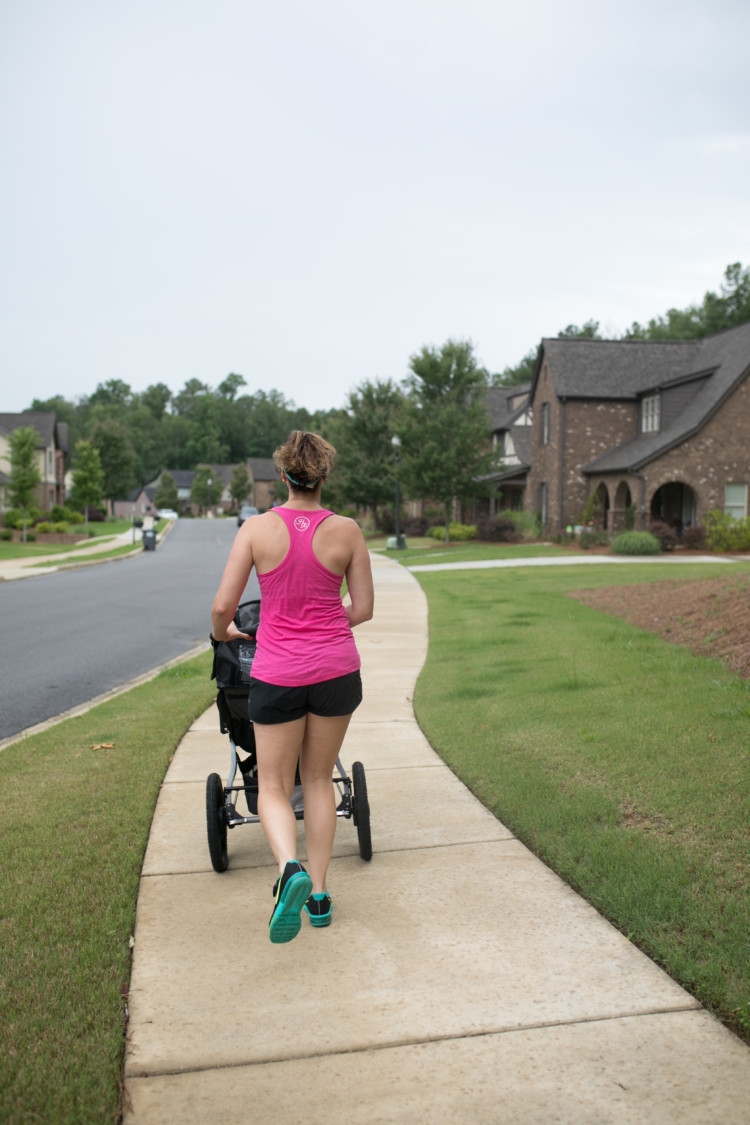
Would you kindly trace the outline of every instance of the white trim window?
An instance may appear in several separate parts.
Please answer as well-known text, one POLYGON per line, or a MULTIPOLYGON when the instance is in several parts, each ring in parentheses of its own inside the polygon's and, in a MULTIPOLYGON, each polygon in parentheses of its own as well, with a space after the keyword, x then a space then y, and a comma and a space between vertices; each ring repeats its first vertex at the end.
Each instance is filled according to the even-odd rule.
POLYGON ((730 515, 737 520, 744 519, 747 515, 748 510, 747 503, 748 485, 745 483, 729 483, 725 485, 725 496, 724 509, 725 513, 730 515))
POLYGON ((660 429, 660 395, 656 394, 645 397, 642 401, 642 433, 658 432, 660 429))
POLYGON ((540 515, 542 526, 546 525, 548 517, 548 486, 546 482, 542 482, 539 487, 539 497, 540 515))

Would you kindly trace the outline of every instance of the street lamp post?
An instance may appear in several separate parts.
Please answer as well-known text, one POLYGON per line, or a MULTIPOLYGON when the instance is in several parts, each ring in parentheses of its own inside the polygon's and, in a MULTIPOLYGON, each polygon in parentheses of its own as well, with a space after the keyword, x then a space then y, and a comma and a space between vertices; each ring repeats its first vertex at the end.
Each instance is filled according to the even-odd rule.
POLYGON ((405 549, 406 546, 405 539, 401 532, 400 525, 400 489, 399 470, 401 439, 395 434, 390 441, 394 449, 396 470, 395 477, 395 545, 396 549, 405 549))

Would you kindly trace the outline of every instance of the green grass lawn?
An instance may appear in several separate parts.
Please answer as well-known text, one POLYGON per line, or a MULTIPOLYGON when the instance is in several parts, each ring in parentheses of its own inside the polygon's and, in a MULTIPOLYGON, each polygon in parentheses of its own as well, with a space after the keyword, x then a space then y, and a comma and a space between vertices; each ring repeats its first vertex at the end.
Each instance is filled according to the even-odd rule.
MULTIPOLYGON (((612 584, 610 568, 573 568, 421 573, 417 577, 428 595, 430 615, 429 655, 414 696, 416 715, 430 743, 491 811, 566 881, 726 1023, 750 1041, 750 683, 726 671, 721 662, 696 657, 618 619, 587 608, 566 596, 568 590, 612 584)), ((617 567, 617 585, 664 579, 663 566, 617 567)), ((680 580, 726 573, 726 568, 682 564, 680 580)))
POLYGON ((406 566, 413 564, 426 565, 448 562, 482 561, 489 559, 507 559, 567 555, 571 553, 569 549, 550 544, 537 542, 517 544, 489 544, 470 541, 459 543, 446 543, 428 539, 416 541, 408 540, 406 550, 387 549, 385 540, 368 541, 368 549, 373 550, 392 558, 406 566))
POLYGON ((210 680, 211 653, 161 672, 157 678, 89 711, 0 751, 0 782, 3 798, 0 862, 2 880, 0 1006, 0 1122, 80 1125, 84 1122, 112 1122, 117 1118, 124 1053, 125 1007, 131 964, 130 937, 133 933, 140 874, 155 804, 170 758, 192 721, 215 700, 215 687, 210 680), (111 749, 90 749, 103 743, 114 743, 111 749))

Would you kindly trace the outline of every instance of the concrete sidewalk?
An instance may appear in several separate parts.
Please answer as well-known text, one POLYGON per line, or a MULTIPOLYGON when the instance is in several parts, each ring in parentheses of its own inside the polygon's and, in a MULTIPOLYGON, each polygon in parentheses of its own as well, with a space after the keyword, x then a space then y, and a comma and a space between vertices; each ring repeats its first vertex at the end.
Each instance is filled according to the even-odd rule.
POLYGON ((361 862, 352 823, 340 820, 329 883, 334 901, 334 925, 321 931, 308 926, 288 945, 274 946, 266 936, 275 866, 259 825, 240 826, 229 832, 230 870, 214 874, 206 845, 205 781, 214 770, 226 776, 230 749, 213 708, 193 725, 178 749, 160 794, 143 869, 137 915, 126 1065, 126 1124, 252 1122, 267 1123, 545 1123, 693 1123, 750 1121, 750 1051, 521 845, 462 785, 429 747, 414 720, 411 697, 427 646, 427 605, 415 578, 393 561, 375 555, 376 616, 358 630, 366 700, 355 715, 342 755, 347 770, 359 759, 367 768, 374 850, 372 863, 361 862))
MULTIPOLYGON (((72 550, 51 554, 4 560, 0 560, 0 581, 8 581, 36 577, 56 572, 60 570, 112 561, 117 561, 112 559, 102 559, 97 557, 120 547, 132 545, 134 555, 143 550, 142 542, 139 537, 133 544, 132 530, 128 530, 117 535, 100 537, 107 541, 101 542, 99 537, 86 541, 72 550)), ((166 531, 156 538, 159 542, 166 531)))

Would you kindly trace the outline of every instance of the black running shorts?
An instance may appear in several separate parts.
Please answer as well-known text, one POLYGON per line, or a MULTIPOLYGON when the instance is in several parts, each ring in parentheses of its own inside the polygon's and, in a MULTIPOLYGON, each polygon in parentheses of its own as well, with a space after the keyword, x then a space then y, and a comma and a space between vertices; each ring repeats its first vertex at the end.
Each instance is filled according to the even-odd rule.
POLYGON ((325 717, 332 717, 350 715, 362 701, 362 688, 360 671, 302 687, 288 687, 270 684, 250 677, 248 707, 249 719, 262 725, 271 725, 294 721, 309 713, 325 717))

